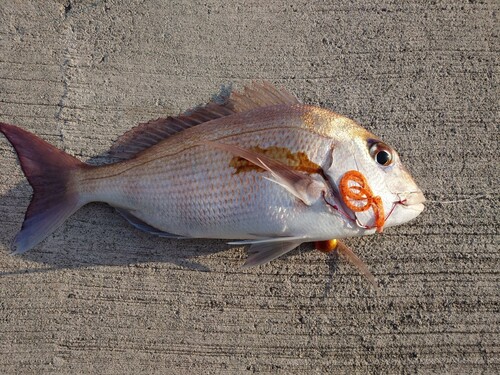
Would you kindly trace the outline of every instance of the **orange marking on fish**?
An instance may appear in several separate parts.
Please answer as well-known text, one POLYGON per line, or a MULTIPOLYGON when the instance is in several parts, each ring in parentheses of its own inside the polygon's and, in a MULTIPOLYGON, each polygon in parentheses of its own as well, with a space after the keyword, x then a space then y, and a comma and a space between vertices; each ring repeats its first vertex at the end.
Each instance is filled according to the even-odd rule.
POLYGON ((375 216, 375 227, 377 228, 377 232, 381 233, 385 222, 384 210, 382 200, 379 196, 374 196, 372 191, 365 177, 360 172, 353 170, 346 172, 340 181, 339 189, 344 202, 348 208, 355 212, 362 212, 372 208, 375 216), (350 185, 350 183, 354 183, 355 185, 350 185))
POLYGON ((335 239, 330 239, 332 240, 320 241, 316 241, 315 244, 315 248, 320 251, 325 253, 329 253, 337 249, 338 245, 338 241, 335 239))
MULTIPOLYGON (((279 161, 295 170, 310 173, 321 173, 321 167, 310 160, 305 152, 300 151, 293 154, 288 148, 273 146, 266 148, 262 148, 258 146, 250 147, 250 150, 263 154, 278 161, 279 161)), ((231 159, 229 165, 236 169, 235 174, 252 171, 264 172, 264 169, 241 157, 236 156, 231 159)))

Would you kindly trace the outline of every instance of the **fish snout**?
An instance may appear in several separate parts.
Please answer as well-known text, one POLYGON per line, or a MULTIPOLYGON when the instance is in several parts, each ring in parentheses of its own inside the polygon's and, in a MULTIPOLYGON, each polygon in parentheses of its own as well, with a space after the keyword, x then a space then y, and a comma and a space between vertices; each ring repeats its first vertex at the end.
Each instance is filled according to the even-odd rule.
POLYGON ((401 203, 405 206, 410 206, 424 203, 426 200, 421 190, 416 191, 403 193, 398 194, 401 203))

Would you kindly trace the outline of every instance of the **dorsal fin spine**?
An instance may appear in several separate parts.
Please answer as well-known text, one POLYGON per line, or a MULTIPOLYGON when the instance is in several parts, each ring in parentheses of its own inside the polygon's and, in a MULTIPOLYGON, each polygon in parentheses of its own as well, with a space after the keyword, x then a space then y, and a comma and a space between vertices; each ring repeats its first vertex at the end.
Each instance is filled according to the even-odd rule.
POLYGON ((260 83, 255 82, 251 85, 246 87, 240 92, 233 92, 224 104, 219 104, 212 101, 205 106, 184 113, 176 117, 170 116, 166 118, 160 118, 141 124, 122 135, 112 147, 109 155, 124 159, 132 158, 140 152, 156 144, 169 137, 186 129, 210 121, 237 113, 259 108, 282 104, 291 105, 300 103, 292 94, 282 89, 277 89, 269 83, 264 81, 260 83))

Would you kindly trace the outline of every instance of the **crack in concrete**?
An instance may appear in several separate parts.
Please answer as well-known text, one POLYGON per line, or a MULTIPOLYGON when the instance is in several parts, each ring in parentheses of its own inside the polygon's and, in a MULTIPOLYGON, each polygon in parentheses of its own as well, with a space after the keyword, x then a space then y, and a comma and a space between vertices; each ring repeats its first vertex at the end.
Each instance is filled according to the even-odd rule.
POLYGON ((73 6, 72 2, 70 1, 68 1, 63 5, 64 9, 64 13, 63 16, 66 20, 71 13, 73 6))
MULTIPOLYGON (((59 131, 63 149, 65 148, 64 130, 68 123, 68 119, 63 116, 63 111, 65 108, 69 93, 69 76, 68 72, 72 59, 70 49, 70 47, 73 43, 72 33, 73 35, 73 29, 71 24, 67 24, 64 31, 65 40, 63 42, 66 46, 63 53, 63 60, 60 66, 60 70, 62 79, 63 89, 60 99, 57 105, 57 110, 55 114, 55 118, 59 123, 59 131)), ((66 21, 68 14, 72 8, 71 2, 68 2, 64 7, 64 17, 66 21)))
POLYGON ((66 99, 67 101, 69 91, 69 87, 67 73, 68 68, 70 60, 69 55, 69 51, 66 47, 64 54, 65 57, 62 63, 60 68, 62 76, 63 84, 63 91, 60 99, 57 105, 57 110, 55 114, 55 119, 62 123, 59 130, 62 144, 64 148, 64 128, 67 124, 68 120, 61 115, 65 107, 66 99))

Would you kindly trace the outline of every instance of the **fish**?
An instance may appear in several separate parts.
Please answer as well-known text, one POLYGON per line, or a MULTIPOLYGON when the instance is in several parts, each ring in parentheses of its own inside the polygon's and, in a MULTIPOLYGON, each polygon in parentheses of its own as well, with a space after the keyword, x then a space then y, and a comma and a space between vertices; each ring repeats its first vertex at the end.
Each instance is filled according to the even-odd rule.
POLYGON ((314 243, 317 249, 326 252, 337 250, 345 255, 373 282, 373 277, 358 257, 339 240, 346 238, 369 235, 414 219, 423 211, 425 198, 394 149, 354 121, 328 109, 301 103, 295 95, 266 81, 252 83, 239 91, 234 91, 223 101, 214 101, 183 113, 142 123, 122 135, 111 148, 109 155, 118 159, 113 163, 92 167, 20 127, 0 122, 0 131, 13 146, 23 171, 34 192, 20 231, 13 240, 12 253, 19 254, 32 249, 58 228, 78 209, 91 202, 103 202, 112 206, 131 224, 138 229, 164 238, 199 238, 228 240, 230 245, 249 246, 245 267, 261 265, 291 251, 304 243, 314 243))

